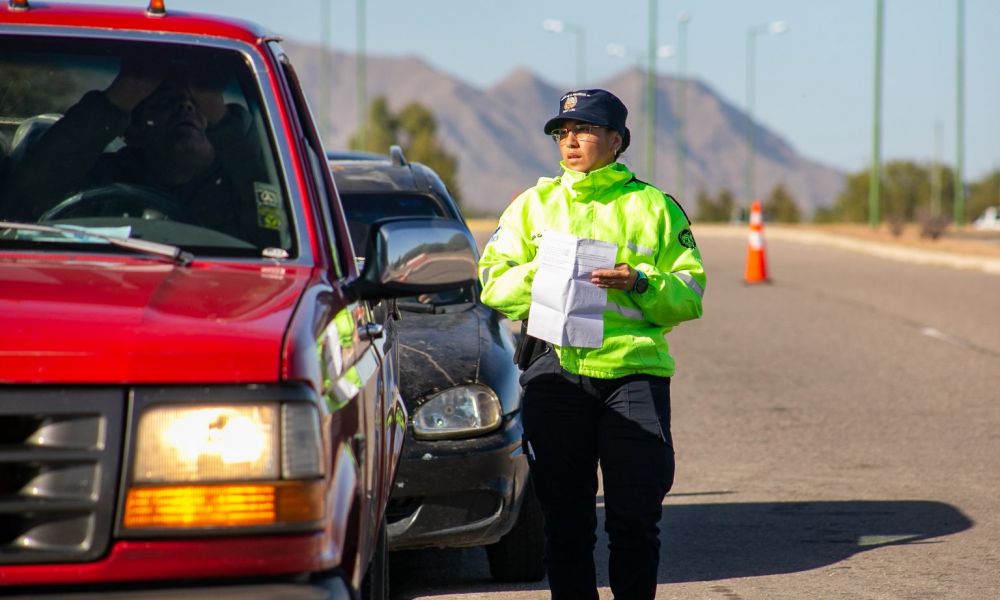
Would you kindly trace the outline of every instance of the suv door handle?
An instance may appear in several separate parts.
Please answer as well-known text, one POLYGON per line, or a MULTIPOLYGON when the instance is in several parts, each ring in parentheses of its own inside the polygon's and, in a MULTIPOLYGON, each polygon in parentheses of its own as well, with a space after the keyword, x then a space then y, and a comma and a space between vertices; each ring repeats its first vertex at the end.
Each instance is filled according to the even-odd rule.
POLYGON ((378 339, 382 337, 384 330, 384 326, 376 323, 365 323, 359 327, 358 332, 360 339, 365 341, 378 339))

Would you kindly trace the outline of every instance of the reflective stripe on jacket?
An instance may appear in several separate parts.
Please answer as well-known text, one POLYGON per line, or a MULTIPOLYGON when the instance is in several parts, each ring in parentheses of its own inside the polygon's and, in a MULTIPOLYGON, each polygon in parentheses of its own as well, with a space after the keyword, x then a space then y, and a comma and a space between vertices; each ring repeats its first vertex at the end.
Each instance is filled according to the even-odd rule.
POLYGON ((670 377, 676 368, 664 335, 680 322, 700 317, 706 279, 700 255, 690 231, 690 223, 680 206, 656 187, 638 180, 625 165, 615 163, 586 174, 567 169, 557 178, 541 178, 538 184, 518 196, 502 214, 498 227, 483 252, 479 265, 483 301, 514 321, 528 318, 538 248, 543 232, 550 230, 618 244, 616 263, 626 263, 646 274, 650 287, 642 294, 609 288, 605 311, 603 346, 596 348, 556 347, 563 368, 572 373, 599 378, 615 378, 640 373, 670 377))

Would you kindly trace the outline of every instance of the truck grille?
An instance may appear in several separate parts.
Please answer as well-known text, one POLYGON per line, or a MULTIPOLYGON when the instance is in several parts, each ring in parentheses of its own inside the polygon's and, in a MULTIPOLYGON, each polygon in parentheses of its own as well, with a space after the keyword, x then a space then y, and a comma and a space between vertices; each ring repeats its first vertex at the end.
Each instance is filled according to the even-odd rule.
POLYGON ((123 389, 91 388, 32 389, 0 387, 0 564, 86 561, 96 559, 106 551, 112 528, 121 449, 125 394, 123 389))

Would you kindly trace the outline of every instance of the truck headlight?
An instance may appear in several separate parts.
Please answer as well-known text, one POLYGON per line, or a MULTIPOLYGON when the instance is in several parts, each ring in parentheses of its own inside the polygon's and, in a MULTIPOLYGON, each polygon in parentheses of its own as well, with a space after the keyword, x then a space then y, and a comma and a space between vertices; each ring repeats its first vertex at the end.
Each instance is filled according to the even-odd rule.
POLYGON ((131 480, 128 490, 123 523, 126 528, 219 527, 266 525, 319 520, 323 517, 322 480, 316 479, 324 475, 319 417, 316 407, 306 403, 273 403, 217 405, 152 405, 139 415, 131 480))
POLYGON ((138 483, 278 479, 280 466, 278 439, 278 405, 266 405, 197 407, 173 406, 153 407, 141 415, 137 431, 136 455, 133 480, 138 483))
POLYGON ((432 396, 414 412, 413 420, 414 436, 421 439, 440 439, 469 437, 491 431, 499 427, 502 419, 502 408, 495 392, 488 387, 480 384, 471 384, 448 389, 432 396))

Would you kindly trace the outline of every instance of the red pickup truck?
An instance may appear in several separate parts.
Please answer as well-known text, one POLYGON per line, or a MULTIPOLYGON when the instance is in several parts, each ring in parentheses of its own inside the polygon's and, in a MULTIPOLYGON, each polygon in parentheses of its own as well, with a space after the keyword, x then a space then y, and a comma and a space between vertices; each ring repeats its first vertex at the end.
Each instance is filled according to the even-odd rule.
POLYGON ((92 591, 100 597, 157 598, 165 587, 186 598, 386 598, 385 510, 407 419, 399 394, 393 298, 466 286, 475 279, 474 241, 460 224, 432 219, 387 220, 373 226, 362 266, 356 257, 323 149, 292 66, 275 35, 246 22, 165 11, 160 1, 133 8, 104 8, 5 0, 0 7, 0 595, 92 591))

